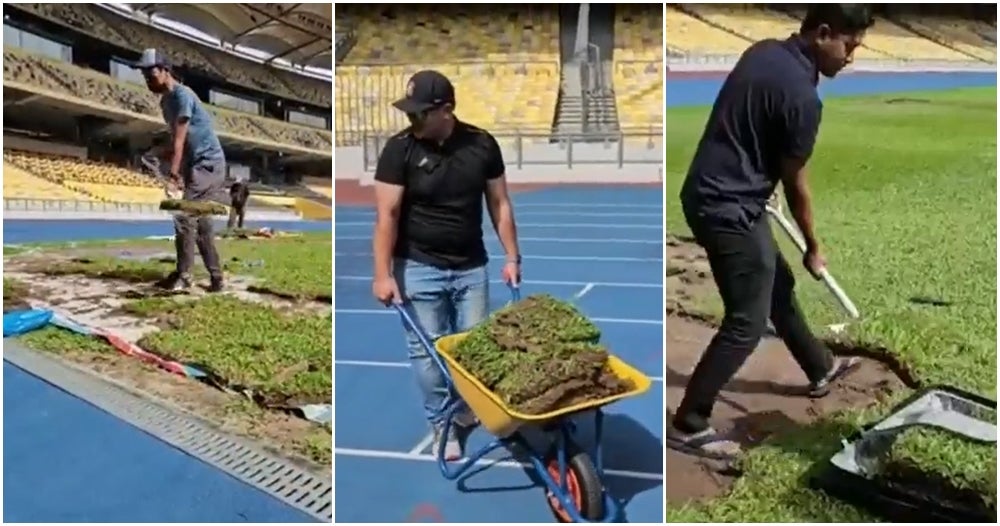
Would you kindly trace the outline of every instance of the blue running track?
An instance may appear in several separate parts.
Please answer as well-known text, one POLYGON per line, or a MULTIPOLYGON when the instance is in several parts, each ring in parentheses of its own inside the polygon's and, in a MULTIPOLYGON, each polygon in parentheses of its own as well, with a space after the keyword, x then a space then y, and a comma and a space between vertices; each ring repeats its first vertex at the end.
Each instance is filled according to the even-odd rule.
MULTIPOLYGON (((336 341, 335 518, 338 522, 553 522, 543 493, 518 466, 495 465, 474 474, 462 484, 443 479, 428 449, 428 429, 422 417, 416 385, 408 369, 400 319, 375 303, 370 294, 372 209, 337 206, 335 220, 336 341)), ((662 454, 663 401, 662 379, 662 249, 663 237, 662 192, 657 189, 577 189, 561 188, 514 195, 514 203, 524 261, 524 293, 546 292, 568 300, 578 296, 578 305, 603 329, 603 340, 614 353, 656 380, 648 393, 607 407, 604 454, 610 492, 624 502, 627 521, 660 523, 663 519, 662 454)), ((500 265, 491 262, 492 308, 498 308, 510 298, 499 281, 500 265)), ((582 420, 578 438, 586 448, 593 441, 588 419, 582 420)), ((469 439, 468 452, 491 439, 480 429, 469 439)), ((489 225, 488 250, 494 257, 504 254, 489 225)))
MULTIPOLYGON (((316 522, 313 518, 142 431, 5 361, 3 368, 4 483, 3 522, 316 522)), ((168 222, 72 221, 4 221, 4 244, 109 238, 114 239, 173 233, 168 222)), ((266 225, 281 229, 329 229, 329 223, 317 223, 270 223, 266 225)))

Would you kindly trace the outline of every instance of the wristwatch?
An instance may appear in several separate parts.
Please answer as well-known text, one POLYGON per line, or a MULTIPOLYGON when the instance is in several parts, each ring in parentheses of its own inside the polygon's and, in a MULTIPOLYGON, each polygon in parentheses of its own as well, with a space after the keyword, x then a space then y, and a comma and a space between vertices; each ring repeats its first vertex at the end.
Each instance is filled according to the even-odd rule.
POLYGON ((506 262, 509 263, 516 263, 517 265, 521 265, 522 263, 522 257, 519 253, 517 256, 513 257, 513 258, 509 256, 506 258, 506 262))

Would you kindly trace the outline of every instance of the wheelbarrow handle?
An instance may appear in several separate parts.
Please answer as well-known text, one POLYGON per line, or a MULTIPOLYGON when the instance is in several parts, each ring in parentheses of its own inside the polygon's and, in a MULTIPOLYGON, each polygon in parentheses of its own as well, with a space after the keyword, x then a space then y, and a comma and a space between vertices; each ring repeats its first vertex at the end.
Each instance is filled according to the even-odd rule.
MULTIPOLYGON (((419 342, 442 370, 446 370, 437 352, 431 339, 402 303, 393 303, 392 306, 399 314, 406 328, 412 331, 417 337, 419 342)), ((511 296, 511 300, 515 302, 520 300, 520 284, 508 285, 511 296)))

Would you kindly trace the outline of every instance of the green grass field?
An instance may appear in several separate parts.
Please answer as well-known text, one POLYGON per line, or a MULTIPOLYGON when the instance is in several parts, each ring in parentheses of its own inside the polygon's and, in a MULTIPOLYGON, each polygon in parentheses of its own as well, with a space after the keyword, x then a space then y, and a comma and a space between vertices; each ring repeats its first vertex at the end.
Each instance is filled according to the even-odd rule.
MULTIPOLYGON (((44 300, 51 291, 44 290, 62 276, 83 276, 97 280, 113 279, 125 282, 121 289, 135 288, 139 292, 122 296, 117 312, 160 328, 140 339, 139 346, 160 356, 191 364, 217 374, 226 384, 247 389, 265 406, 330 403, 332 392, 332 359, 331 344, 332 319, 330 276, 332 261, 331 236, 330 232, 258 241, 225 238, 218 244, 229 286, 227 295, 160 296, 148 287, 173 269, 173 263, 155 259, 143 260, 122 258, 122 253, 154 255, 173 252, 173 241, 142 240, 39 245, 28 251, 24 246, 4 251, 6 266, 32 275, 33 291, 27 284, 4 276, 5 311, 26 296, 44 300)), ((101 354, 116 356, 116 351, 101 340, 50 327, 18 337, 26 346, 39 350, 105 361, 101 354)), ((330 428, 309 423, 288 440, 302 442, 292 450, 328 466, 331 453, 330 428)), ((246 408, 246 420, 258 426, 260 408, 246 408)), ((200 259, 194 267, 196 281, 208 282, 200 259)), ((233 395, 234 404, 242 397, 233 395)))
MULTIPOLYGON (((863 320, 850 326, 847 338, 862 345, 886 348, 904 361, 923 384, 946 383, 996 398, 996 165, 996 88, 826 99, 820 137, 810 167, 818 238, 824 246, 830 270, 859 307, 863 320), (950 306, 931 306, 911 299, 928 298, 950 302, 950 306), (910 99, 888 105, 886 99, 910 99)), ((667 508, 668 522, 812 522, 873 521, 867 514, 806 488, 804 478, 810 466, 839 450, 839 439, 856 426, 878 415, 878 409, 833 415, 794 436, 778 436, 746 455, 745 472, 730 494, 701 505, 667 508)), ((667 232, 688 237, 677 195, 708 113, 709 107, 669 108, 666 115, 666 152, 667 232)), ((844 319, 830 294, 802 271, 798 274, 800 298, 815 328, 844 319)), ((707 314, 718 315, 710 300, 707 314)), ((788 249, 789 261, 801 260, 788 249)))

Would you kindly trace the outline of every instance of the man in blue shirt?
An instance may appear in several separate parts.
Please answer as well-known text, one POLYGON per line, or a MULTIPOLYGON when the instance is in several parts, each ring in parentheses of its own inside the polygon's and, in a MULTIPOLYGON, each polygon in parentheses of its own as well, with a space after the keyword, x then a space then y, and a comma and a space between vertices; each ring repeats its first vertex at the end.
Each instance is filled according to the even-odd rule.
MULTIPOLYGON (((135 67, 142 71, 148 88, 160 97, 161 112, 170 132, 171 141, 167 148, 169 155, 169 176, 173 184, 183 190, 183 199, 194 201, 214 201, 224 204, 231 204, 226 183, 226 160, 220 143, 213 128, 211 117, 193 91, 174 78, 169 60, 154 49, 145 49, 135 67)), ((162 287, 172 290, 181 290, 191 287, 191 272, 196 244, 210 276, 209 292, 222 291, 223 279, 219 256, 215 244, 212 219, 209 215, 196 217, 185 214, 179 214, 174 217, 177 258, 176 270, 160 283, 162 287)))
POLYGON ((790 209, 807 242, 804 265, 815 278, 826 264, 814 231, 806 164, 812 154, 823 109, 816 88, 820 74, 831 78, 853 61, 853 53, 874 21, 869 8, 862 4, 818 4, 810 7, 799 32, 784 40, 763 40, 748 48, 728 76, 716 100, 681 191, 682 209, 697 242, 705 249, 725 310, 723 321, 689 380, 685 395, 674 416, 666 442, 675 449, 706 457, 729 458, 739 452, 738 438, 718 433, 708 423, 719 391, 731 380, 764 336, 768 318, 809 380, 808 396, 825 397, 832 384, 859 365, 858 359, 837 359, 813 336, 794 297, 794 275, 775 243, 764 205, 782 181, 790 209))

